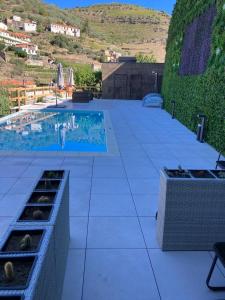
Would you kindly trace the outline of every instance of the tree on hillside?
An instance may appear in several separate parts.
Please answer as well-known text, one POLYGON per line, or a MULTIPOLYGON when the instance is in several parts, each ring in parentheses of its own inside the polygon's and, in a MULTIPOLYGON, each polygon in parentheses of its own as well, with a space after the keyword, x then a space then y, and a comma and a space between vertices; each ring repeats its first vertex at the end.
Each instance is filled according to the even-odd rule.
POLYGON ((15 53, 18 57, 25 58, 28 56, 26 52, 24 50, 16 48, 15 51, 15 53))
POLYGON ((89 21, 86 19, 82 26, 81 32, 86 34, 89 35, 90 31, 89 21))

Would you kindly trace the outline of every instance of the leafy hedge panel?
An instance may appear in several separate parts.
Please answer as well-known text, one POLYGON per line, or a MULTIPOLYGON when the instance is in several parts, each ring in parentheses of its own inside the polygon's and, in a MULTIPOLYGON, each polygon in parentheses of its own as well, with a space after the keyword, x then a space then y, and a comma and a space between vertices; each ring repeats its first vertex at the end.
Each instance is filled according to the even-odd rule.
MULTIPOLYGON (((207 117, 207 129, 206 140, 219 150, 225 148, 225 0, 177 0, 171 21, 167 45, 167 51, 162 91, 165 101, 165 107, 167 111, 172 112, 172 100, 176 100, 176 118, 192 130, 196 131, 198 121, 197 116, 198 113, 204 113, 207 117), (210 53, 205 70, 202 74, 184 76, 180 74, 182 51, 185 41, 185 33, 187 29, 197 18, 201 18, 214 5, 216 8, 216 15, 213 22, 210 49, 210 53)), ((202 19, 208 22, 207 17, 202 19)))

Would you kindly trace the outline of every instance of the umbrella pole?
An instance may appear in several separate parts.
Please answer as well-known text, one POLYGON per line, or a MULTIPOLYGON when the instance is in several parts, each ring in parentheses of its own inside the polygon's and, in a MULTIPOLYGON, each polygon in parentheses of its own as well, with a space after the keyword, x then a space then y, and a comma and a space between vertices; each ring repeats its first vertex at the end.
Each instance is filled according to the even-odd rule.
POLYGON ((57 94, 57 88, 55 88, 55 92, 56 100, 56 108, 58 104, 57 101, 58 103, 57 94))

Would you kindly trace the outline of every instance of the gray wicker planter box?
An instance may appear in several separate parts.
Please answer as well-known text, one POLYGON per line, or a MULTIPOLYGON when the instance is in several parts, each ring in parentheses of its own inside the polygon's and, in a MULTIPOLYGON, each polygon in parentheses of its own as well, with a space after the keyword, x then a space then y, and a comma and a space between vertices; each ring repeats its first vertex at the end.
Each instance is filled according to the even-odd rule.
MULTIPOLYGON (((0 290, 0 296, 6 296, 23 295, 25 300, 51 299, 52 300, 57 299, 55 298, 56 288, 56 284, 55 269, 55 264, 54 255, 51 254, 54 252, 53 227, 39 228, 37 229, 44 229, 44 236, 41 242, 41 247, 37 253, 17 254, 0 253, 0 258, 8 257, 7 259, 26 257, 35 257, 35 261, 34 265, 29 282, 27 287, 23 289, 13 290, 8 289, 6 290, 0 290), (49 298, 45 298, 47 294, 49 298)), ((24 225, 19 227, 10 226, 4 238, 1 243, 1 247, 2 247, 10 234, 11 230, 16 230, 25 229, 24 225)), ((35 229, 30 227, 26 229, 28 230, 35 229)))
POLYGON ((210 178, 182 178, 169 178, 165 170, 161 170, 160 179, 160 189, 158 213, 157 224, 157 239, 162 250, 212 250, 213 243, 220 241, 224 241, 225 223, 225 180, 214 177, 210 178))
MULTIPOLYGON (((51 294, 52 292, 47 280, 43 280, 43 283, 47 284, 48 290, 47 288, 46 295, 49 293, 48 297, 42 298, 36 298, 36 295, 32 298, 28 298, 28 292, 26 295, 26 299, 52 299, 56 300, 61 299, 61 295, 62 291, 67 257, 68 253, 70 236, 69 219, 69 172, 65 171, 64 175, 62 179, 58 190, 57 191, 55 201, 52 205, 52 211, 50 217, 48 221, 39 221, 41 222, 33 221, 18 221, 19 218, 17 217, 13 225, 20 226, 26 226, 38 228, 41 226, 52 227, 53 229, 53 247, 50 255, 48 259, 49 261, 54 260, 54 268, 50 269, 50 277, 55 277, 56 286, 54 288, 54 298, 51 298, 51 294)), ((37 204, 30 203, 26 205, 30 207, 37 205, 37 204)), ((25 207, 23 207, 19 215, 20 217, 25 207)), ((49 267, 45 270, 48 274, 49 267)), ((34 289, 33 295, 37 292, 34 289)), ((45 268, 49 264, 44 264, 45 268)))

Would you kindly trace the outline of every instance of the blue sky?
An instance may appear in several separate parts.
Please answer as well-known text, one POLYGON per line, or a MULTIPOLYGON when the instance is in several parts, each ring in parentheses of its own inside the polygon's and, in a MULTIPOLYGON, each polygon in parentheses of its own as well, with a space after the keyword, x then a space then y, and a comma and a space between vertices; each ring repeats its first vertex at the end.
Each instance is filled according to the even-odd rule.
MULTIPOLYGON (((172 13, 173 7, 176 2, 176 0, 123 0, 122 3, 135 4, 150 8, 159 10, 163 10, 170 14, 172 13)), ((69 8, 79 6, 86 6, 90 5, 104 3, 119 2, 121 1, 117 1, 97 0, 49 0, 45 0, 46 4, 47 3, 55 4, 63 8, 69 8)))

